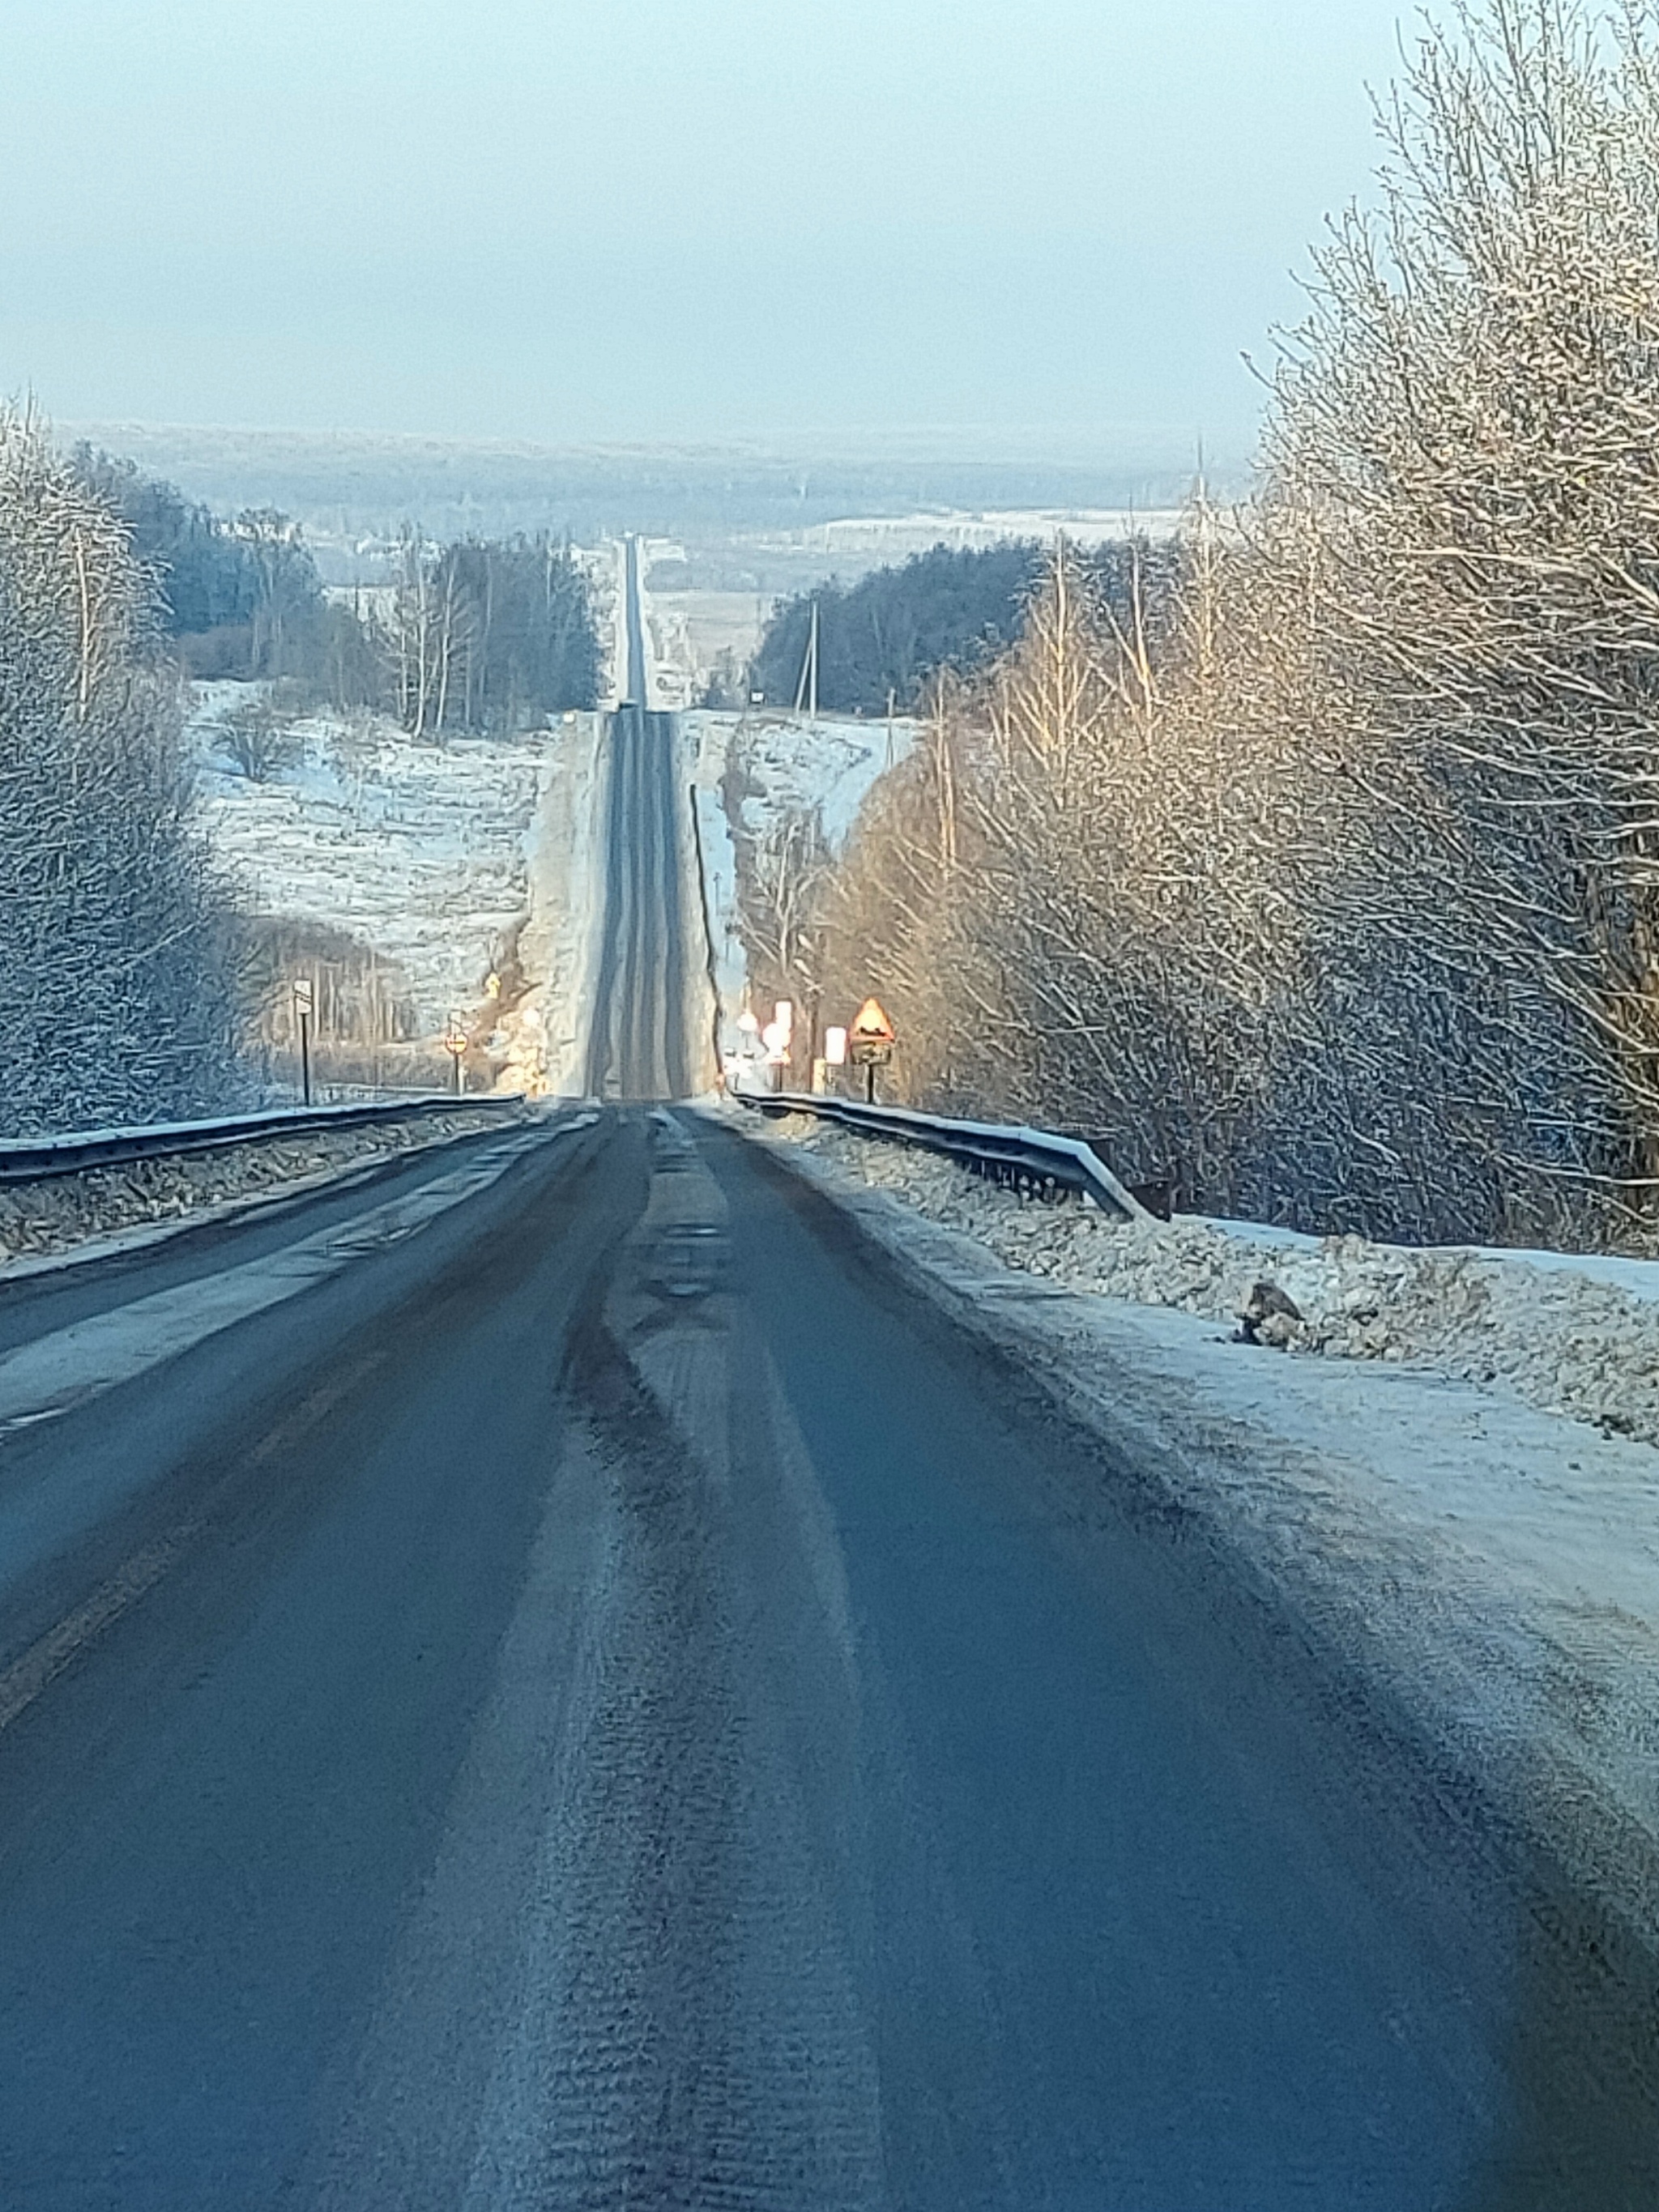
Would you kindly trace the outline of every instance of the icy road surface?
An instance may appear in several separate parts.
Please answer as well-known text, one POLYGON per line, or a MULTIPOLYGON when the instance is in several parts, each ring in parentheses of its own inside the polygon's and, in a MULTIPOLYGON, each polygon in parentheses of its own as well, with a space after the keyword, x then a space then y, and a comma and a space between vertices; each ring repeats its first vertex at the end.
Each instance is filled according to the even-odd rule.
POLYGON ((214 1279, 329 1235, 345 1263, 0 1443, 0 1504, 38 1500, 30 1542, 0 1550, 0 2202, 53 2212, 258 2212, 258 2208, 778 2208, 778 2212, 1109 2207, 1146 2212, 1650 2206, 1656 2200, 1653 1993, 1547 1866, 1518 1858, 1478 1801, 1194 1522, 1159 1506, 1156 1472, 1106 1455, 927 1301, 853 1218, 758 1146, 715 1122, 625 1110, 542 1138, 444 1204, 465 1146, 263 1218, 0 1290, 0 1340, 11 1353, 191 1283, 209 1311, 214 1279))

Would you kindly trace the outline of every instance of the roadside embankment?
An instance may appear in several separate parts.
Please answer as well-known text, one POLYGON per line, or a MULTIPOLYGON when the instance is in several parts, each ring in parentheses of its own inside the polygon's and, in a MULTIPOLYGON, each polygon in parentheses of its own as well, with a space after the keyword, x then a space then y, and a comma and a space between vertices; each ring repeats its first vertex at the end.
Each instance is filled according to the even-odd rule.
POLYGON ((852 1212, 910 1279, 1103 1442, 1103 1478, 1149 1486, 1163 1511, 1200 1522, 1424 1746, 1437 1792, 1490 1807, 1646 1945, 1659 1940, 1659 1457, 1631 1431, 1650 1430, 1659 1312, 1632 1291, 1525 1261, 1315 1245, 1194 1222, 1121 1226, 1085 1208, 1024 1203, 945 1163, 801 1121, 763 1124, 744 1113, 739 1126, 852 1212), (1251 1301, 1267 1255, 1304 1334, 1275 1332, 1322 1358, 1243 1340, 1236 1317, 1251 1301), (1601 1371, 1622 1434, 1552 1408, 1597 1404, 1589 1378, 1601 1371))
POLYGON ((458 1106, 453 1112, 273 1137, 204 1151, 89 1168, 0 1188, 0 1272, 15 1273, 33 1262, 83 1251, 90 1244, 137 1229, 205 1218, 268 1194, 291 1194, 382 1158, 511 1124, 503 1109, 458 1106))

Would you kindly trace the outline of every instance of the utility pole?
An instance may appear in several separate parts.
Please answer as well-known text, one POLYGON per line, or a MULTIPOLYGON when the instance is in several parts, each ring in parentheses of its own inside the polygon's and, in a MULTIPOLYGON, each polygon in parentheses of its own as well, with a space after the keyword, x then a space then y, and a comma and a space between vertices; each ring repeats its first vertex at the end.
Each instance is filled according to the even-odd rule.
POLYGON ((817 716, 819 641, 819 600, 815 595, 811 605, 809 640, 794 701, 793 711, 799 717, 805 700, 810 698, 809 715, 815 722, 817 716))

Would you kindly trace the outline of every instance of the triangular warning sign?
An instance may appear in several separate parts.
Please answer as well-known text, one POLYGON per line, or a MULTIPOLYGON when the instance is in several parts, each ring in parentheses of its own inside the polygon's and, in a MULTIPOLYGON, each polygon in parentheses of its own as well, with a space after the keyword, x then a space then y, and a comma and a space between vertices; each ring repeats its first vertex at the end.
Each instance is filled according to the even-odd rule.
POLYGON ((849 1039, 855 1042, 890 1044, 896 1042, 896 1033, 886 1014, 878 1001, 872 997, 866 1000, 849 1028, 849 1039))

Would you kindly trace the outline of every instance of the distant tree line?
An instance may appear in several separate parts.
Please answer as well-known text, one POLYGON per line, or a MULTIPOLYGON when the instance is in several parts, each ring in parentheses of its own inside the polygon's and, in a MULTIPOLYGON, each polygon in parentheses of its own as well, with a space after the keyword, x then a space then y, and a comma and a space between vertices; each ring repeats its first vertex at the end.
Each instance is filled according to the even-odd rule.
MULTIPOLYGON (((819 613, 817 702, 829 711, 870 715, 915 709, 940 675, 969 678, 1006 653, 1022 634, 1028 608, 1047 571, 1048 555, 1033 541, 1012 541, 985 550, 935 549, 868 574, 849 587, 833 581, 779 604, 751 664, 749 685, 770 706, 793 706, 808 654, 813 608, 819 613)), ((1170 597, 1162 584, 1182 558, 1177 547, 1137 545, 1132 556, 1139 601, 1131 590, 1132 549, 1120 543, 1072 555, 1082 571, 1130 625, 1164 619, 1170 597)), ((738 703, 729 681, 708 704, 738 703)))
POLYGON ((553 713, 593 708, 599 695, 600 655, 587 579, 568 549, 546 533, 490 541, 469 538, 434 550, 409 531, 402 542, 397 586, 386 631, 391 690, 403 725, 416 736, 453 731, 499 735, 532 726, 553 713))
POLYGON ((751 686, 771 706, 790 708, 796 699, 808 651, 813 607, 819 615, 817 702, 830 711, 873 715, 915 707, 929 677, 943 667, 965 673, 1007 647, 1018 633, 1022 606, 1041 573, 1041 550, 1030 544, 1012 543, 983 550, 958 550, 942 546, 872 573, 848 587, 834 580, 780 603, 775 611, 751 664, 751 686))
POLYGON ((173 485, 145 476, 133 464, 82 443, 70 454, 70 470, 84 490, 113 512, 128 531, 134 555, 150 571, 156 589, 160 621, 187 672, 198 678, 303 678, 319 673, 329 623, 329 607, 298 526, 274 509, 249 510, 228 521, 187 498, 173 485))
POLYGON ((283 683, 310 703, 394 712, 415 734, 507 734, 567 709, 592 708, 599 695, 599 652, 586 577, 568 547, 547 534, 431 547, 413 530, 404 532, 389 611, 381 594, 351 597, 325 592, 298 525, 275 509, 248 510, 226 520, 120 459, 82 444, 70 456, 69 471, 82 489, 118 517, 155 590, 157 621, 190 676, 283 683))

